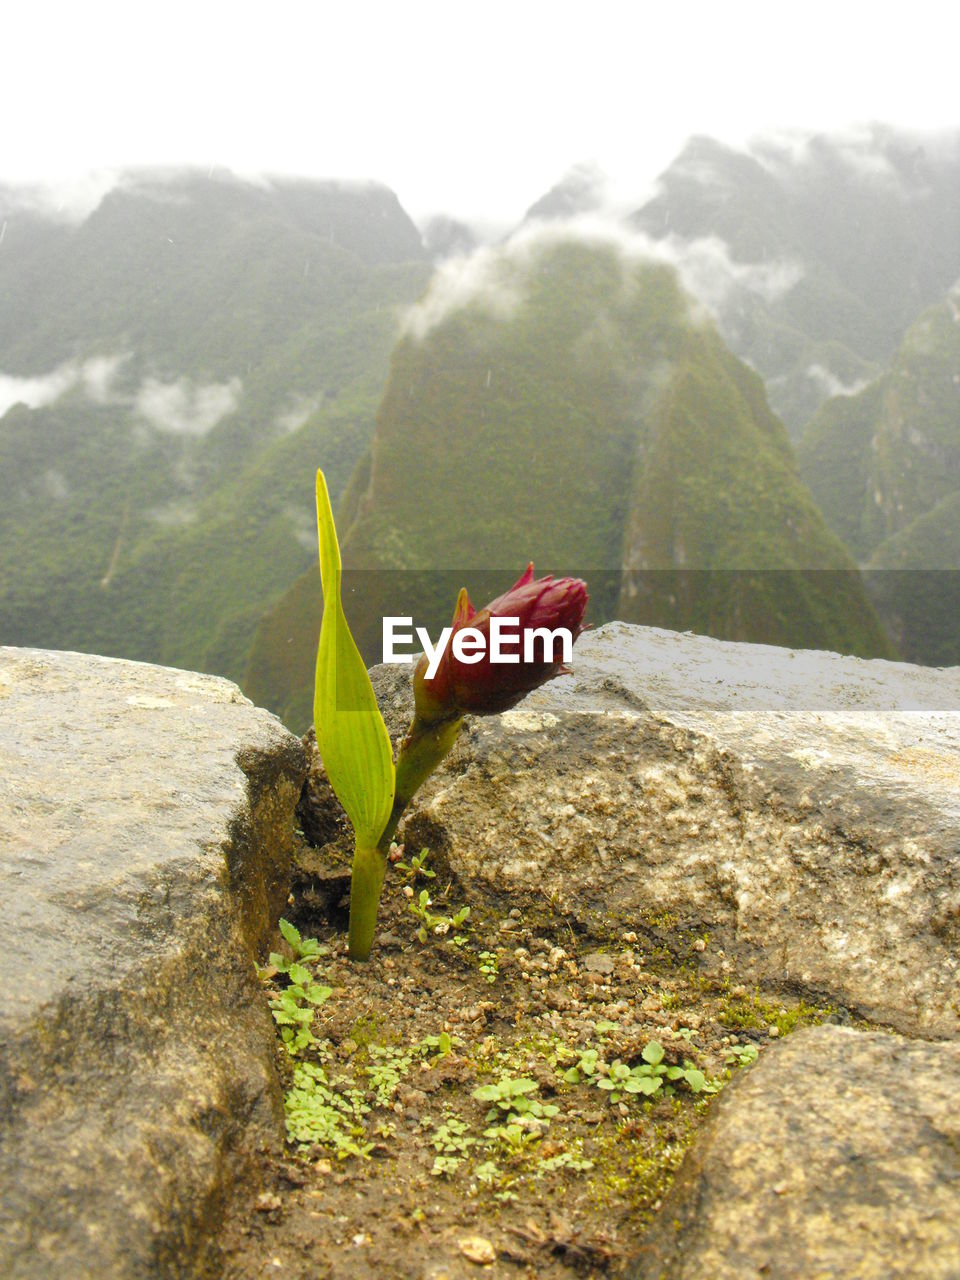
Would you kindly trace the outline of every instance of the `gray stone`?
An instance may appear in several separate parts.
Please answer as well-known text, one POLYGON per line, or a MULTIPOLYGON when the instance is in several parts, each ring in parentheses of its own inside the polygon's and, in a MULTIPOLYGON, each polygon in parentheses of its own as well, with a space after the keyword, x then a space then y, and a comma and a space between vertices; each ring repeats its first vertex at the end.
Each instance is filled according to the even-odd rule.
POLYGON ((258 1144, 275 1143, 282 1132, 282 1107, 274 1062, 275 1034, 253 966, 286 898, 293 837, 293 814, 306 766, 304 747, 272 716, 253 707, 231 683, 217 678, 76 654, 0 648, 0 942, 4 979, 0 1008, 0 1273, 6 1278, 200 1276, 217 1268, 216 1230, 232 1187, 258 1144))
MULTIPOLYGON (((428 844, 468 889, 472 881, 486 894, 547 896, 576 918, 639 930, 681 951, 693 937, 709 939, 692 953, 701 967, 838 1005, 901 1030, 935 1036, 956 1035, 960 1021, 960 669, 938 671, 901 664, 742 644, 615 623, 583 636, 574 650, 574 675, 555 679, 502 716, 471 719, 453 753, 419 793, 405 825, 411 845, 428 844)), ((410 716, 410 667, 377 667, 373 680, 391 732, 401 734, 410 716)))
POLYGON ((774 1280, 811 1280, 814 1276, 862 1280, 955 1280, 960 1271, 960 1109, 957 1105, 960 1044, 913 1043, 896 1036, 825 1026, 799 1032, 769 1051, 722 1094, 684 1162, 656 1220, 643 1242, 634 1280, 735 1280, 758 1275, 774 1280))

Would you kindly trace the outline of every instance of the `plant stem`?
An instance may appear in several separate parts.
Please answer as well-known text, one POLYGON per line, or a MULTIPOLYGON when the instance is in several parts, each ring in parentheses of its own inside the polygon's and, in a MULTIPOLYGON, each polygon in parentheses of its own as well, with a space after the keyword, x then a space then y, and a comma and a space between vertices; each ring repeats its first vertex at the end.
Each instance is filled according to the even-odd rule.
POLYGON ((426 726, 416 716, 398 752, 394 806, 376 847, 355 847, 351 883, 349 937, 349 955, 352 960, 365 960, 369 958, 375 932, 378 906, 385 875, 390 844, 404 810, 419 787, 453 747, 462 726, 462 718, 458 717, 426 726))
POLYGON ((356 846, 354 855, 351 884, 349 930, 349 955, 352 960, 367 960, 372 947, 376 925, 378 906, 386 868, 386 856, 380 849, 356 846))

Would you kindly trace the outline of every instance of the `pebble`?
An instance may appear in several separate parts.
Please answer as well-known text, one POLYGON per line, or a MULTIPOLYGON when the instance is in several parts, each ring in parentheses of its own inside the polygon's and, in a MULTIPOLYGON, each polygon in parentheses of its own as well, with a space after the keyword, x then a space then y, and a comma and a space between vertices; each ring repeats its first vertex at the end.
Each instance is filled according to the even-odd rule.
POLYGON ((459 1244, 460 1251, 467 1260, 479 1265, 492 1265, 496 1260, 497 1254, 495 1248, 489 1240, 480 1236, 470 1236, 460 1239, 459 1244))
POLYGON ((609 975, 613 973, 615 968, 614 958, 610 954, 599 952, 593 952, 584 957, 582 964, 588 973, 609 975))

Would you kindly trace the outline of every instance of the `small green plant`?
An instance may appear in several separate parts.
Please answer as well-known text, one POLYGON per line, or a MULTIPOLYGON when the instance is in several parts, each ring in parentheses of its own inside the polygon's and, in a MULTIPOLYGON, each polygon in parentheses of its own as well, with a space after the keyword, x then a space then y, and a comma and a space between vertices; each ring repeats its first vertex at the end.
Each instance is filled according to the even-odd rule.
POLYGON ((496 982, 499 972, 499 966, 497 954, 489 951, 483 951, 479 953, 479 968, 480 972, 488 983, 493 984, 496 982))
POLYGON ((314 1063, 302 1063, 294 1069, 293 1087, 286 1093, 285 1104, 287 1133, 290 1141, 302 1147, 316 1144, 330 1147, 340 1160, 353 1156, 364 1158, 370 1154, 373 1144, 365 1140, 364 1118, 372 1109, 358 1089, 334 1089, 322 1066, 314 1063))
POLYGON ((324 1003, 332 993, 332 988, 316 982, 314 973, 307 966, 320 958, 323 951, 315 939, 302 939, 298 930, 288 921, 281 919, 279 925, 281 933, 293 952, 295 958, 289 959, 276 952, 270 952, 268 968, 260 971, 261 976, 284 975, 288 981, 288 986, 270 994, 269 1001, 272 1015, 279 1028, 282 1042, 291 1055, 296 1055, 309 1046, 317 1043, 312 1031, 315 1010, 324 1003))
POLYGON ((568 1169, 575 1172, 583 1172, 591 1170, 594 1166, 594 1161, 582 1156, 582 1145, 578 1145, 576 1150, 564 1150, 551 1157, 540 1159, 537 1163, 535 1171, 535 1177, 539 1178, 562 1169, 568 1169))
POLYGON ((577 1064, 563 1072, 561 1077, 567 1084, 577 1084, 585 1081, 608 1093, 611 1103, 617 1103, 626 1095, 640 1095, 650 1097, 657 1095, 672 1096, 677 1086, 683 1084, 694 1094, 717 1091, 714 1083, 708 1080, 703 1072, 687 1059, 680 1066, 664 1062, 664 1049, 658 1041, 649 1041, 641 1052, 642 1062, 631 1066, 617 1058, 612 1062, 605 1061, 596 1048, 589 1048, 582 1053, 577 1064))
POLYGON ((431 1172, 436 1176, 451 1176, 460 1166, 472 1148, 479 1140, 469 1134, 467 1124, 458 1118, 448 1115, 435 1130, 431 1138, 431 1144, 437 1153, 434 1160, 431 1172))
POLYGON ((530 1143, 538 1140, 549 1126, 550 1120, 559 1113, 559 1106, 544 1103, 535 1095, 540 1091, 537 1082, 528 1078, 503 1077, 498 1083, 479 1086, 471 1094, 478 1101, 492 1103, 486 1114, 487 1127, 483 1135, 498 1144, 510 1154, 518 1154, 530 1143))
POLYGON ((419 878, 432 879, 436 878, 436 872, 425 866, 426 861, 429 856, 429 849, 425 847, 407 863, 402 859, 403 846, 391 845, 391 856, 395 849, 398 855, 394 863, 396 869, 406 881, 412 882, 419 878))
POLYGON ((470 916, 470 906, 463 906, 452 916, 435 914, 431 911, 432 901, 428 891, 423 889, 415 901, 409 902, 408 910, 422 922, 415 934, 420 942, 426 944, 429 935, 443 936, 462 925, 470 916))
POLYGON ((454 1044, 459 1042, 446 1031, 442 1031, 437 1035, 430 1035, 422 1039, 418 1047, 419 1051, 423 1054, 427 1054, 431 1051, 435 1051, 439 1057, 446 1057, 452 1050, 454 1044))
POLYGON ((725 1060, 727 1066, 747 1067, 756 1061, 759 1055, 759 1051, 756 1045, 748 1043, 734 1043, 729 1046, 725 1060))

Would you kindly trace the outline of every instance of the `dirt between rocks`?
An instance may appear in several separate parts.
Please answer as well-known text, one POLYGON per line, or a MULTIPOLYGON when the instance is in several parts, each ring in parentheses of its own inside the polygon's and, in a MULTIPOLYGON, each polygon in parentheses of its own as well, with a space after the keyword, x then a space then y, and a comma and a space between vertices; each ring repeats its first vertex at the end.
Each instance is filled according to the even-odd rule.
MULTIPOLYGON (((615 937, 577 932, 543 895, 531 894, 504 913, 501 903, 466 901, 438 866, 432 880, 412 866, 409 852, 388 872, 373 955, 366 964, 350 963, 346 953, 347 866, 329 865, 330 848, 305 850, 287 915, 304 940, 317 938, 320 955, 300 958, 312 984, 330 989, 314 1013, 311 1043, 292 1056, 278 1038, 278 1061, 287 1096, 289 1145, 259 1157, 260 1182, 232 1218, 221 1242, 226 1280, 279 1276, 286 1280, 459 1280, 467 1278, 627 1276, 639 1242, 718 1092, 777 1038, 805 1022, 850 1020, 844 1010, 814 1008, 701 974, 698 963, 710 946, 710 938, 681 935, 673 920, 657 917, 615 937), (424 891, 431 901, 416 915, 424 891), (470 917, 453 924, 464 905, 470 917)), ((264 970, 265 999, 277 1000, 294 975, 282 971, 299 950, 277 936, 276 948, 284 963, 264 970)))

